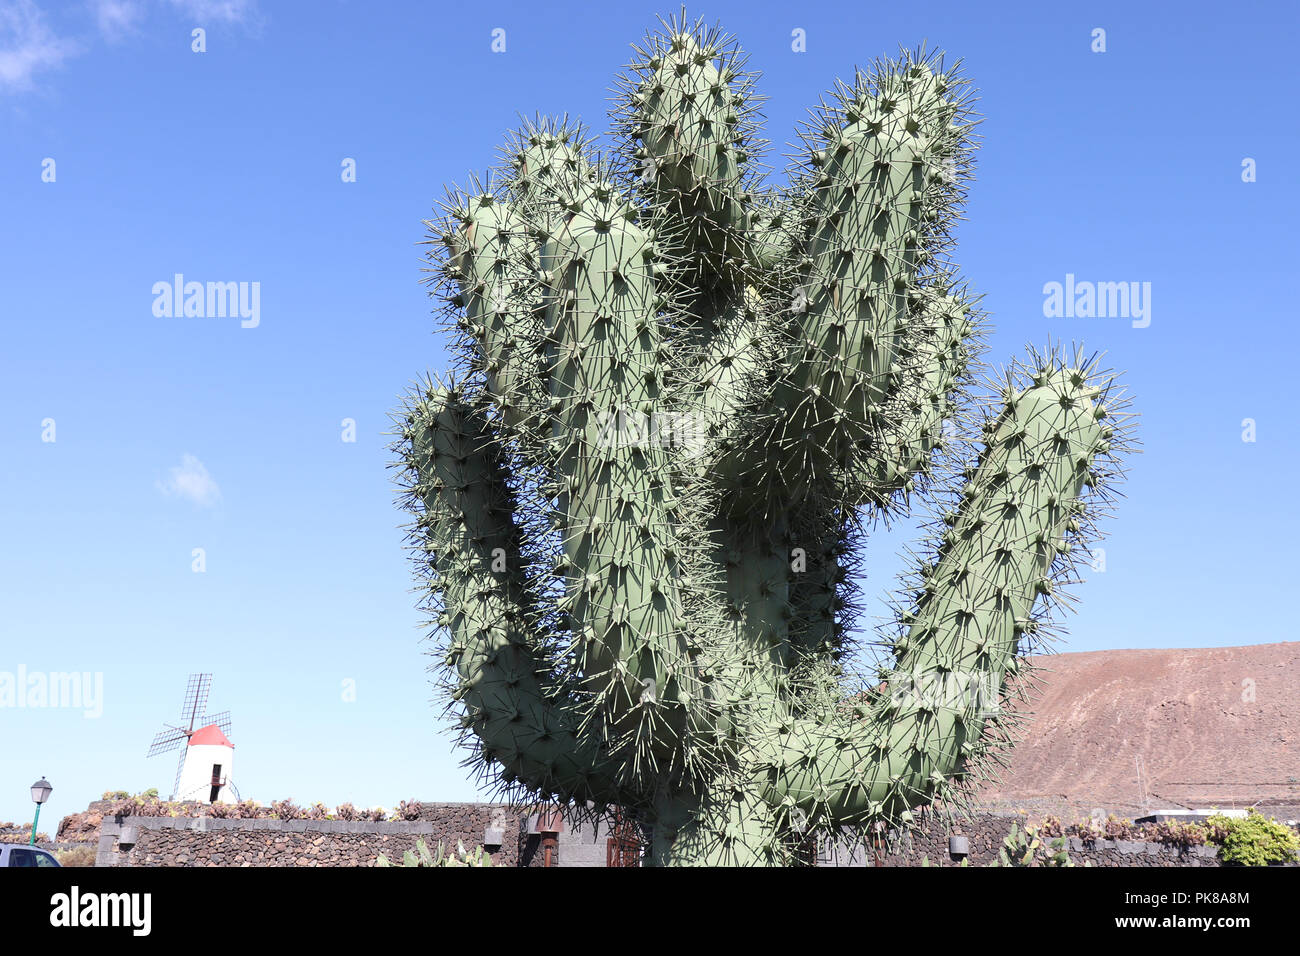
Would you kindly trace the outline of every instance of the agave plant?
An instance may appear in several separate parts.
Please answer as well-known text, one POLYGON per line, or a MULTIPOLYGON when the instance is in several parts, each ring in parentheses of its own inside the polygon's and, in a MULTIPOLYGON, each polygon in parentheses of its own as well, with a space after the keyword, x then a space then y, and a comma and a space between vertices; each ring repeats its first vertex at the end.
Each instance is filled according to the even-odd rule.
POLYGON ((437 662, 472 761, 516 798, 633 813, 651 832, 650 864, 783 864, 812 836, 864 833, 908 822, 918 806, 955 807, 1015 728, 1003 698, 1024 685, 1024 656, 1049 636, 1045 625, 1110 499, 1128 419, 1115 377, 1080 348, 1035 350, 982 386, 975 380, 984 316, 949 255, 975 154, 973 93, 959 66, 922 49, 860 71, 813 112, 784 186, 765 185, 755 82, 732 38, 683 17, 646 38, 620 85, 608 150, 568 117, 533 119, 507 138, 500 167, 449 197, 430 229, 430 277, 454 336, 459 368, 418 384, 395 419, 412 547, 440 640, 437 662), (879 644, 875 670, 857 676, 858 554, 872 526, 928 507, 933 529, 879 644))
POLYGON ((467 852, 463 842, 458 841, 456 851, 448 851, 443 843, 439 842, 436 852, 430 850, 423 838, 418 838, 415 849, 404 851, 402 864, 393 864, 383 853, 377 858, 376 865, 382 867, 391 867, 397 865, 404 867, 492 867, 491 855, 481 846, 467 852))

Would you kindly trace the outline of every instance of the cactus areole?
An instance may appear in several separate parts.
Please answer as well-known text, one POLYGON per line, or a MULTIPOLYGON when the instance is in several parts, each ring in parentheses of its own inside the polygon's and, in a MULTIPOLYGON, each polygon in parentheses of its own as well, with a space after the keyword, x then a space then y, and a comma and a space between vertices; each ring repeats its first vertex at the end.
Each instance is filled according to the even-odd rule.
POLYGON ((450 192, 444 218, 430 222, 430 279, 454 330, 461 367, 418 384, 396 416, 404 504, 414 516, 409 535, 438 642, 435 665, 473 763, 509 797, 634 814, 649 836, 645 859, 652 865, 782 865, 820 836, 842 839, 908 823, 919 806, 957 807, 1013 738, 1026 653, 1037 647, 1109 500, 1129 419, 1113 375, 1077 347, 1052 346, 976 383, 983 316, 948 255, 974 160, 972 90, 957 68, 924 49, 873 65, 814 110, 786 186, 764 186, 754 81, 732 39, 682 15, 637 45, 614 111, 613 145, 602 153, 579 123, 538 117, 507 138, 502 164, 467 190, 450 192), (924 504, 931 531, 879 640, 857 647, 858 549, 870 525, 924 504), (854 676, 872 646, 871 668, 854 676))

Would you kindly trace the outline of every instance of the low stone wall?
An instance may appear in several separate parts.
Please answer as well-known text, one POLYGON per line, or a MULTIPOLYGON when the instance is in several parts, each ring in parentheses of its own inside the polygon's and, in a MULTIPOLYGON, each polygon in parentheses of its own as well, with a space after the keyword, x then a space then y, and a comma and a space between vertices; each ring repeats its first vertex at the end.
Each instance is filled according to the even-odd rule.
MULTIPOLYGON (((104 817, 100 832, 96 866, 373 866, 381 853, 396 863, 421 837, 432 850, 440 842, 453 849, 459 841, 469 848, 486 845, 496 866, 541 867, 544 860, 538 835, 528 835, 528 813, 521 808, 490 804, 423 803, 418 821, 363 822, 193 817, 104 817), (122 843, 123 830, 136 835, 134 844, 122 843)), ((959 866, 949 855, 948 836, 959 833, 969 838, 969 866, 993 864, 1014 823, 1036 822, 1022 815, 985 813, 951 823, 934 816, 922 821, 920 828, 889 841, 877 855, 862 846, 824 846, 817 855, 818 867, 900 866, 959 866)), ((1112 867, 1196 867, 1220 865, 1216 846, 1182 847, 1162 843, 1067 837, 1066 848, 1073 864, 1112 867)), ((608 829, 599 824, 574 825, 566 821, 550 860, 553 867, 605 867, 608 829)), ((1039 852, 1039 866, 1053 851, 1048 838, 1039 852)))
MULTIPOLYGON (((925 821, 918 830, 893 838, 879 855, 880 866, 920 866, 924 860, 933 866, 961 866, 949 854, 949 835, 965 835, 969 842, 968 866, 984 866, 996 862, 1004 841, 1017 822, 1021 827, 1034 821, 1021 815, 980 814, 950 824, 936 818, 925 821)), ((1195 867, 1220 865, 1217 846, 1182 847, 1154 842, 1111 840, 1084 841, 1077 837, 1066 837, 1065 848, 1073 864, 1104 867, 1195 867)), ((820 866, 874 866, 878 856, 861 847, 833 847, 822 850, 819 860, 820 866)), ((1052 838, 1043 838, 1037 865, 1043 865, 1052 853, 1052 838)))
POLYGON ((485 845, 497 866, 541 865, 534 848, 538 838, 528 836, 521 825, 524 818, 519 809, 487 804, 422 804, 420 820, 375 822, 256 819, 215 819, 208 817, 106 817, 101 824, 96 866, 373 866, 381 853, 395 863, 422 838, 432 850, 441 842, 453 850, 459 841, 469 848, 485 845), (122 843, 124 832, 136 842, 122 843))

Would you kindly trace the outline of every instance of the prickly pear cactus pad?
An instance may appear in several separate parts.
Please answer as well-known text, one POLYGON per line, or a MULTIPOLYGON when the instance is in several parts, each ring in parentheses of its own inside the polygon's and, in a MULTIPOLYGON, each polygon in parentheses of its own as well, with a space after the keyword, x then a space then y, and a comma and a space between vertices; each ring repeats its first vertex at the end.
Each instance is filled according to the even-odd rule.
POLYGON ((500 165, 466 191, 453 190, 430 230, 429 278, 455 336, 460 368, 418 384, 396 416, 404 503, 414 517, 409 536, 438 643, 435 665, 474 763, 509 796, 635 814, 650 834, 650 864, 785 865, 813 837, 842 839, 908 823, 918 806, 957 808, 1017 733, 1006 700, 1028 685, 1024 655, 1039 648, 1113 493, 1128 420, 1115 378, 1079 348, 1047 347, 977 382, 983 315, 948 254, 973 166, 975 119, 969 82, 938 53, 906 52, 838 84, 810 118, 785 186, 765 186, 754 80, 730 36, 680 18, 639 44, 620 87, 607 149, 569 118, 537 118, 507 137, 500 165), (859 550, 873 524, 920 508, 932 529, 878 644, 854 649, 859 550), (855 662, 875 657, 871 673, 854 674, 855 662))

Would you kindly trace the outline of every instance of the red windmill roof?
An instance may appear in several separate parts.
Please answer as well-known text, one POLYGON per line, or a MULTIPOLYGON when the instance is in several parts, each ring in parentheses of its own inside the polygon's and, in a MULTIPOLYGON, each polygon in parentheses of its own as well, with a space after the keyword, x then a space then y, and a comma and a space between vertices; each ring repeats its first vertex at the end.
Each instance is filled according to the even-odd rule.
POLYGON ((195 731, 189 738, 188 746, 203 745, 212 745, 229 747, 233 749, 233 745, 215 723, 195 731))

